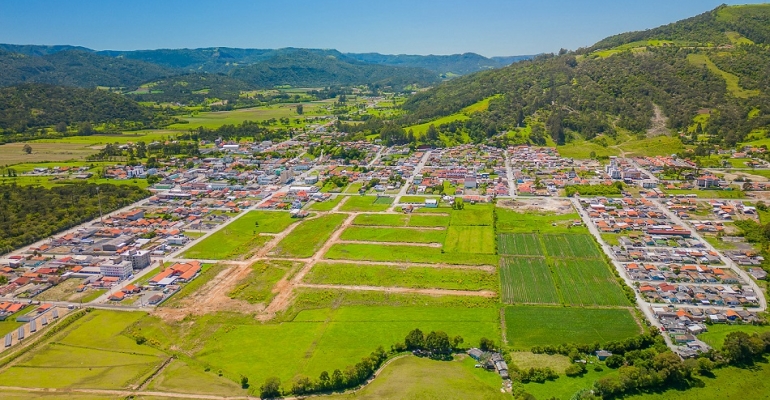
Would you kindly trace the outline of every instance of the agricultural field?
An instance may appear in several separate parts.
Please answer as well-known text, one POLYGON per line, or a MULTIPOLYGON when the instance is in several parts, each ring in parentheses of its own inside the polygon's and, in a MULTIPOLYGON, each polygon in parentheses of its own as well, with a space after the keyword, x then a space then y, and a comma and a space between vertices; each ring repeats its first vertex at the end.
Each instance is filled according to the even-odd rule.
POLYGON ((558 235, 549 234, 541 236, 544 244, 545 244, 546 252, 550 257, 565 258, 596 258, 601 257, 599 250, 592 236, 580 234, 564 235, 566 234, 558 235))
POLYGON ((328 214, 312 219, 304 220, 291 232, 277 244, 272 253, 278 256, 303 258, 312 256, 315 252, 319 250, 332 234, 348 216, 344 214, 328 214))
POLYGON ((444 244, 444 251, 447 253, 464 253, 491 254, 495 254, 495 238, 493 226, 462 226, 450 225, 446 235, 446 240, 444 244))
POLYGON ((538 213, 534 212, 520 213, 513 210, 501 207, 497 207, 495 211, 497 216, 497 229, 498 233, 531 233, 535 232, 543 234, 584 233, 588 233, 588 229, 582 226, 572 226, 574 221, 580 221, 580 216, 576 213, 563 214, 547 213, 538 213))
POLYGON ((487 204, 477 204, 475 205, 465 205, 464 210, 447 210, 451 212, 451 218, 450 225, 459 226, 492 226, 494 223, 494 218, 493 214, 495 206, 487 204))
POLYGON ((320 263, 315 265, 304 279, 307 283, 322 284, 352 285, 418 288, 429 288, 459 290, 496 290, 498 285, 497 273, 481 270, 422 267, 407 267, 395 265, 367 265, 320 263))
POLYGON ((497 256, 484 254, 458 253, 444 253, 440 248, 412 246, 382 245, 351 243, 334 244, 326 254, 326 258, 334 260, 376 261, 387 262, 430 263, 468 265, 497 265, 497 256))
POLYGON ((340 210, 350 212, 374 212, 387 210, 391 205, 394 199, 393 197, 375 196, 352 196, 341 206, 340 210))
POLYGON ((544 258, 526 257, 511 257, 503 256, 500 263, 501 293, 501 300, 506 304, 523 303, 556 304, 560 302, 558 291, 548 265, 544 258))
POLYGON ((630 306, 629 301, 611 272, 608 265, 602 259, 575 259, 567 260, 555 259, 553 268, 554 278, 563 298, 564 304, 588 306, 594 305, 601 306, 630 306))
POLYGON ((355 226, 350 226, 342 232, 340 239, 347 241, 397 242, 422 243, 443 243, 448 233, 444 230, 409 228, 368 227, 355 226))
POLYGON ((598 342, 602 343, 613 340, 621 340, 641 334, 641 329, 632 313, 629 309, 602 309, 536 306, 512 306, 505 308, 505 323, 508 342, 514 349, 523 350, 528 350, 535 346, 558 345, 566 343, 584 343, 588 344, 598 342))
POLYGON ((134 339, 122 335, 123 331, 129 326, 144 317, 144 313, 113 312, 97 310, 86 314, 63 331, 57 334, 55 339, 26 353, 8 369, 0 373, 0 385, 9 386, 63 388, 121 389, 140 382, 158 368, 168 356, 164 353, 151 347, 138 345, 134 339))
POLYGON ((289 118, 292 123, 290 126, 305 126, 305 117, 310 117, 324 115, 322 111, 322 106, 326 104, 322 102, 303 103, 304 115, 298 115, 296 111, 297 104, 292 104, 286 103, 266 106, 247 108, 229 111, 205 112, 182 118, 188 123, 181 123, 168 126, 168 129, 185 131, 202 127, 210 129, 215 129, 224 125, 230 124, 239 125, 246 121, 264 121, 272 119, 289 118), (299 119, 302 123, 296 124, 295 119, 299 119))
POLYGON ((257 234, 266 233, 276 234, 281 232, 296 221, 287 212, 255 211, 249 211, 243 216, 229 224, 210 236, 194 245, 184 253, 184 258, 217 259, 235 259, 248 254, 269 241, 271 237, 257 234))
POLYGON ((502 255, 536 256, 544 256, 544 252, 538 235, 534 234, 498 234, 498 253, 502 255))

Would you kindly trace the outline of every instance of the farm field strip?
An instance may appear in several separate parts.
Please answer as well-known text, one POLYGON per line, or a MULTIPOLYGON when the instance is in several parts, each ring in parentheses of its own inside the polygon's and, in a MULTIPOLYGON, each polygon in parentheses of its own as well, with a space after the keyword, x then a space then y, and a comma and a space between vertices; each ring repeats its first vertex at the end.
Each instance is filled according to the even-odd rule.
POLYGON ((541 237, 548 255, 552 257, 565 258, 597 258, 601 257, 596 244, 590 235, 576 234, 564 234, 560 235, 546 234, 541 237))
POLYGON ((404 293, 430 295, 468 296, 475 296, 492 298, 497 296, 496 291, 486 290, 473 291, 471 290, 459 290, 437 289, 420 289, 412 288, 390 287, 355 285, 311 284, 301 283, 296 286, 305 288, 320 289, 347 290, 358 291, 375 291, 393 293, 404 293))
POLYGON ((503 255, 526 256, 544 256, 543 248, 537 234, 498 234, 498 242, 499 254, 503 255))
POLYGON ((603 260, 554 260, 555 278, 564 298, 565 303, 576 305, 625 306, 629 306, 629 302, 619 285, 603 260))
POLYGON ((341 233, 340 239, 346 241, 396 242, 417 243, 443 243, 447 233, 443 230, 429 229, 406 228, 402 227, 396 228, 380 227, 376 228, 372 228, 356 226, 351 226, 341 233))
POLYGON ((348 216, 344 214, 327 214, 316 218, 303 221, 288 235, 280 241, 272 251, 273 255, 292 257, 310 257, 327 242, 332 234, 342 223, 348 216))
POLYGON ((377 214, 363 214, 357 215, 352 224, 372 227, 375 226, 398 227, 448 227, 451 218, 447 215, 415 214, 388 214, 381 213, 377 214))
POLYGON ((413 263, 400 263, 396 264, 388 262, 370 261, 361 261, 338 259, 340 260, 329 260, 323 259, 318 262, 332 262, 336 264, 365 265, 390 266, 397 267, 421 267, 441 269, 457 269, 480 270, 489 272, 493 272, 497 271, 497 267, 486 265, 472 265, 450 264, 413 263))
POLYGON ((498 278, 496 273, 482 270, 454 269, 439 269, 427 267, 404 267, 397 265, 356 265, 336 263, 317 263, 304 278, 305 283, 318 284, 356 285, 387 287, 397 287, 431 289, 472 290, 495 290, 498 285, 498 278))
POLYGON ((444 244, 444 251, 449 253, 495 254, 495 239, 493 226, 456 226, 450 225, 446 236, 446 240, 444 244))
POLYGON ((324 257, 331 260, 341 259, 345 260, 395 262, 456 264, 467 265, 487 265, 492 266, 497 265, 498 259, 496 255, 487 254, 443 253, 441 249, 429 247, 405 246, 382 246, 370 244, 333 244, 324 257))
POLYGON ((501 297, 503 302, 508 304, 519 303, 559 304, 559 295, 553 278, 544 258, 506 257, 502 257, 500 270, 501 284, 501 297))

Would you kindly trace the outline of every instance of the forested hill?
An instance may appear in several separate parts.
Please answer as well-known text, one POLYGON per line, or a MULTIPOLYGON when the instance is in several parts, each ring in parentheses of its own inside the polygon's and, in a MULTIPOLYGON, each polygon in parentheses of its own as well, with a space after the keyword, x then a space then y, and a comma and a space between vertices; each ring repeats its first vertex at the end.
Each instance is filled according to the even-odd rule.
POLYGON ((422 68, 398 67, 370 64, 359 62, 343 56, 326 55, 306 50, 296 50, 289 53, 283 53, 272 58, 256 64, 235 69, 230 74, 233 78, 241 80, 257 87, 273 87, 277 85, 289 85, 299 87, 342 85, 356 85, 371 84, 385 86, 401 87, 414 83, 428 85, 438 81, 438 76, 433 72, 422 68))
MULTIPOLYGON (((687 140, 698 140, 697 133, 709 134, 711 143, 735 144, 752 131, 760 133, 770 125, 770 36, 770 5, 732 7, 722 6, 706 14, 647 31, 617 35, 601 41, 592 47, 554 55, 544 55, 500 69, 461 77, 414 96, 402 106, 409 112, 401 121, 402 126, 428 122, 439 117, 450 115, 493 95, 499 94, 484 111, 477 112, 461 125, 476 141, 519 126, 531 128, 530 141, 545 144, 546 134, 559 144, 574 138, 592 139, 600 135, 614 135, 620 130, 645 135, 658 111, 657 121, 666 118, 668 128, 674 132, 685 132, 687 140)), ((441 131, 458 130, 457 124, 437 128, 441 131)))
POLYGON ((69 88, 40 84, 26 84, 18 86, 0 89, 0 131, 22 132, 30 128, 45 126, 52 126, 62 123, 70 125, 82 122, 97 123, 120 123, 125 122, 149 124, 153 119, 152 113, 147 109, 140 106, 134 101, 123 96, 102 90, 92 89, 69 88))

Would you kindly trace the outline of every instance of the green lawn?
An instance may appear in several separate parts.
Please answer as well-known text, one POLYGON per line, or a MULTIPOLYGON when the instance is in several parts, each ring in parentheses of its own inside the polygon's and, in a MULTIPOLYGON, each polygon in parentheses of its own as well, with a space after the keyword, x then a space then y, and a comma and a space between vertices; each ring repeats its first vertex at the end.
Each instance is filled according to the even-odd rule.
POLYGON ((378 197, 374 196, 349 196, 350 198, 341 206, 340 210, 352 212, 359 211, 368 212, 379 211, 384 211, 388 209, 393 201, 393 197, 389 197, 390 202, 383 202, 384 197, 380 197, 378 202, 378 197))
POLYGON ((260 236, 259 233, 279 233, 298 220, 292 218, 288 212, 268 211, 249 211, 249 212, 202 241, 196 244, 184 253, 184 258, 217 259, 235 259, 250 253, 270 240, 270 236, 260 236))
POLYGON ((55 341, 36 348, 23 356, 18 363, 0 374, 0 385, 29 387, 117 389, 124 388, 139 381, 160 365, 166 357, 165 353, 148 346, 137 345, 135 340, 122 335, 122 331, 146 315, 142 313, 117 312, 97 310, 89 313, 74 323, 55 341))
POLYGON ((333 395, 327 398, 331 400, 356 399, 366 400, 373 399, 431 399, 464 400, 511 399, 510 394, 500 393, 501 380, 495 372, 474 368, 475 361, 469 357, 448 362, 408 356, 394 361, 370 384, 356 393, 333 395))
POLYGON ((629 309, 599 309, 556 307, 526 306, 513 306, 505 308, 505 323, 508 343, 515 349, 528 350, 535 346, 555 345, 574 343, 591 343, 598 342, 602 343, 612 340, 620 340, 641 334, 640 329, 636 322, 634 317, 629 309))
POLYGON ((484 254, 448 253, 443 253, 440 248, 410 246, 357 244, 334 244, 327 253, 325 257, 329 259, 365 260, 391 262, 432 263, 440 263, 466 265, 497 265, 497 256, 484 254))
POLYGON ((495 238, 493 226, 461 226, 451 225, 448 229, 444 246, 444 251, 448 253, 466 253, 489 254, 495 254, 495 238))
POLYGON ((481 270, 420 267, 404 267, 396 265, 389 266, 319 263, 314 266, 304 279, 308 283, 323 284, 356 285, 394 287, 451 289, 458 290, 489 290, 496 291, 498 286, 497 274, 481 270))
POLYGON ((384 228, 380 227, 376 228, 356 226, 351 226, 342 232, 340 240, 359 241, 390 242, 432 243, 443 243, 448 231, 443 230, 423 229, 395 228, 384 228))
POLYGON ((342 223, 348 216, 344 214, 328 214, 316 218, 302 221, 296 228, 278 243, 271 252, 279 256, 294 257, 309 257, 319 250, 332 234, 342 223))

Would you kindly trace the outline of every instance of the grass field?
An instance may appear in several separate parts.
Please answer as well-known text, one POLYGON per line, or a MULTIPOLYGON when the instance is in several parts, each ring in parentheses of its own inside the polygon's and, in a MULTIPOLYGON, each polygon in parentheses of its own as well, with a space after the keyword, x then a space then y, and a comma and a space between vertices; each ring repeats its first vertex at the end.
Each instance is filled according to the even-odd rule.
POLYGON ((514 257, 501 257, 500 267, 501 289, 501 300, 506 304, 523 303, 556 304, 560 302, 559 295, 549 268, 544 258, 514 257))
POLYGON ((723 346, 726 336, 730 333, 740 331, 745 332, 749 334, 766 332, 770 330, 770 327, 766 326, 760 326, 736 324, 737 325, 717 324, 708 325, 708 331, 698 336, 698 338, 713 347, 719 349, 723 346))
POLYGON ((457 290, 497 290, 498 282, 497 274, 479 270, 454 269, 448 268, 413 267, 370 265, 363 265, 320 263, 314 266, 304 279, 307 283, 324 284, 355 285, 395 287, 452 289, 457 290))
POLYGON ((361 211, 365 212, 384 211, 388 209, 393 201, 392 197, 361 196, 360 196, 352 196, 341 206, 340 210, 352 212, 361 211))
POLYGON ((693 190, 671 189, 665 189, 663 193, 669 194, 680 195, 695 194, 698 198, 715 199, 713 198, 724 199, 737 199, 746 198, 745 193, 741 190, 693 190))
POLYGON ((461 226, 451 225, 448 229, 444 246, 445 253, 464 253, 491 254, 495 254, 495 238, 493 226, 461 226))
POLYGON ((139 381, 157 368, 166 357, 164 353, 151 347, 137 345, 135 340, 120 334, 123 330, 143 317, 145 313, 136 313, 101 311, 92 311, 65 330, 57 340, 37 348, 26 354, 14 365, 0 374, 0 385, 29 387, 117 389, 126 387, 139 381))
POLYGON ((246 390, 242 389, 240 385, 230 380, 219 376, 213 371, 207 371, 202 367, 197 365, 191 366, 180 360, 174 360, 156 377, 150 383, 146 389, 150 391, 168 391, 182 393, 203 394, 225 396, 242 396, 246 394, 246 390))
POLYGON ((345 196, 337 195, 328 200, 321 202, 315 202, 308 207, 308 210, 315 211, 329 211, 333 209, 345 196))
POLYGON ((541 236, 547 253, 550 257, 567 258, 597 258, 601 256, 598 248, 592 236, 580 234, 564 235, 555 235, 550 234, 541 236))
POLYGON ((451 212, 451 216, 450 225, 459 226, 492 226, 494 223, 493 211, 494 213, 494 206, 487 204, 478 204, 474 205, 466 205, 463 210, 446 210, 451 212))
POLYGON ((259 261, 251 265, 252 271, 243 281, 238 282, 236 287, 228 294, 229 298, 244 300, 250 303, 269 303, 275 295, 272 291, 273 287, 278 281, 289 273, 298 269, 302 264, 297 262, 274 260, 259 261))
POLYGON ((271 238, 266 236, 254 236, 259 233, 279 233, 296 221, 287 212, 257 211, 249 211, 248 213, 187 250, 184 254, 184 258, 217 259, 233 259, 247 254, 267 242, 271 238))
POLYGON ((278 256, 295 257, 310 257, 328 240, 331 235, 348 216, 344 214, 327 214, 316 218, 303 221, 291 232, 276 245, 272 252, 278 256))
POLYGON ((375 399, 443 399, 447 400, 500 399, 510 399, 510 394, 500 393, 500 380, 494 372, 474 368, 475 361, 469 357, 448 362, 444 361, 437 361, 409 356, 396 360, 386 367, 378 377, 369 385, 356 393, 335 395, 327 397, 331 400, 358 399, 364 400, 375 399))
POLYGON ((340 307, 336 309, 320 309, 301 312, 293 321, 280 324, 227 324, 206 340, 203 348, 195 358, 215 370, 220 368, 226 371, 226 375, 247 376, 255 389, 269 376, 277 376, 284 382, 301 375, 317 378, 322 371, 344 370, 346 366, 354 364, 381 345, 386 348, 395 343, 403 341, 406 334, 414 328, 419 328, 425 332, 433 330, 443 330, 451 336, 460 335, 469 343, 477 343, 482 336, 499 339, 498 311, 494 308, 473 308, 389 307, 372 306, 368 307, 340 307))
POLYGON ((484 254, 448 253, 443 253, 440 248, 408 246, 387 245, 357 244, 346 243, 333 245, 324 257, 331 259, 341 259, 361 261, 405 262, 418 263, 440 263, 464 265, 497 265, 497 256, 484 254))
POLYGON ((556 259, 553 266, 554 278, 563 298, 565 304, 577 305, 624 306, 630 306, 629 302, 606 263, 600 259, 576 259, 566 260, 556 259))
MULTIPOLYGON (((281 104, 259 107, 240 109, 231 111, 209 112, 203 112, 192 117, 186 117, 182 118, 186 123, 170 125, 167 129, 183 130, 196 129, 199 127, 214 129, 224 125, 230 124, 239 125, 246 121, 265 121, 271 119, 289 118, 292 122, 298 118, 304 121, 304 117, 323 115, 317 113, 323 103, 312 102, 310 103, 303 103, 304 112, 305 116, 301 116, 296 113, 296 104, 281 104)), ((301 125, 306 124, 303 121, 301 125)))
POLYGON ((531 233, 535 232, 544 234, 549 233, 555 234, 568 233, 588 233, 588 229, 582 226, 572 226, 573 221, 580 220, 580 216, 576 213, 564 214, 534 213, 535 212, 520 213, 510 209, 499 207, 496 209, 497 221, 497 229, 498 233, 531 233))
POLYGON ((2 165, 10 165, 22 163, 56 162, 74 160, 84 160, 88 156, 97 153, 98 150, 80 144, 62 143, 42 143, 39 141, 19 143, 8 143, 0 146, 0 160, 2 160, 2 165), (28 154, 23 151, 23 147, 28 143, 32 149, 32 153, 28 154))
POLYGON ((543 248, 537 234, 498 234, 498 253, 502 255, 538 256, 544 256, 543 248))
POLYGON ((372 226, 386 226, 409 227, 445 227, 449 225, 450 217, 445 215, 413 214, 360 214, 354 218, 353 225, 372 226))
POLYGON ((376 228, 356 226, 351 226, 342 232, 340 239, 352 241, 396 242, 423 243, 443 243, 447 235, 447 231, 443 230, 408 228, 376 228))
POLYGON ((597 341, 601 343, 613 340, 620 340, 640 334, 640 329, 630 311, 626 309, 601 309, 525 306, 513 306, 505 308, 505 323, 508 343, 515 349, 528 350, 534 346, 557 345, 567 343, 593 343, 597 341))

